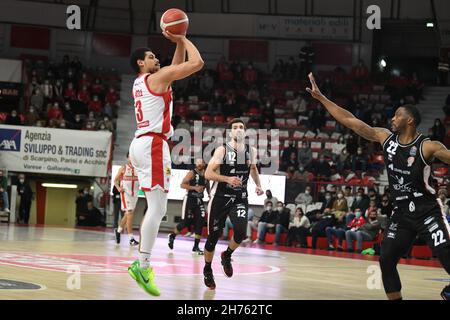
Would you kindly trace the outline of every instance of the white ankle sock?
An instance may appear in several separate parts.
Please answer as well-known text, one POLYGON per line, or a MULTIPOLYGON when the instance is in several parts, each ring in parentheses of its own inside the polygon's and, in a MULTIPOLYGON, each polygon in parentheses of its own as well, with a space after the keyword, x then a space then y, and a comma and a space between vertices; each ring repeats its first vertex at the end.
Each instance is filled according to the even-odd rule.
POLYGON ((150 255, 151 254, 147 253, 140 252, 139 255, 140 267, 145 269, 148 268, 149 268, 150 264, 150 255))

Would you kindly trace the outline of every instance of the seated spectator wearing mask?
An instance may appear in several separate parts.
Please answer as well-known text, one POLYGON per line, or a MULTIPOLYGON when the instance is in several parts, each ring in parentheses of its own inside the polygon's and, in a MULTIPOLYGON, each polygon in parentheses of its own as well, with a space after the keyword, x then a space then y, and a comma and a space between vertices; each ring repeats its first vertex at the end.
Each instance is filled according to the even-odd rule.
POLYGON ((380 214, 387 217, 389 219, 392 213, 393 207, 392 203, 387 195, 383 195, 381 204, 381 208, 380 214))
POLYGON ((357 253, 361 253, 362 249, 362 241, 371 241, 375 239, 381 229, 381 225, 380 221, 378 221, 376 212, 371 212, 369 216, 369 220, 361 227, 359 229, 346 231, 346 235, 347 249, 348 252, 353 252, 353 246, 352 242, 355 238, 357 242, 357 253))
POLYGON ((313 198, 311 194, 311 187, 309 186, 308 185, 305 189, 304 193, 300 193, 295 199, 295 204, 299 205, 300 204, 308 205, 312 204, 313 200, 313 198))
POLYGON ((328 250, 334 250, 333 241, 334 236, 338 238, 338 244, 337 251, 343 251, 343 247, 342 244, 347 230, 356 230, 365 224, 366 221, 362 215, 360 210, 358 208, 355 213, 356 217, 346 225, 339 224, 333 227, 327 227, 325 231, 327 236, 328 246, 328 250))
POLYGON ((283 232, 287 232, 289 228, 290 218, 290 209, 288 209, 284 206, 283 202, 279 201, 277 204, 277 209, 278 213, 277 218, 275 224, 275 240, 274 245, 277 246, 280 244, 281 235, 283 232))
POLYGON ((347 204, 347 200, 345 199, 344 194, 342 191, 338 191, 340 192, 337 192, 337 199, 334 200, 331 210, 332 212, 335 216, 338 221, 345 224, 344 219, 349 209, 347 204))
MULTIPOLYGON (((359 186, 358 190, 357 195, 351 207, 351 212, 355 212, 356 209, 360 209, 361 212, 365 213, 368 208, 370 204, 370 200, 368 196, 364 194, 364 188, 359 186)), ((347 217, 347 222, 351 221, 354 217, 353 215, 349 214, 347 217)))
POLYGON ((277 217, 277 211, 276 211, 271 208, 273 207, 268 205, 268 207, 266 211, 264 211, 258 223, 257 235, 257 239, 253 242, 256 244, 260 244, 264 243, 266 232, 269 230, 274 230, 277 217))
POLYGON ((299 242, 298 246, 307 247, 307 243, 306 238, 309 232, 310 224, 309 219, 305 216, 303 211, 301 207, 297 207, 296 210, 293 221, 289 223, 289 227, 288 234, 286 238, 285 246, 291 246, 293 241, 299 242))
POLYGON ((320 220, 315 223, 312 227, 311 229, 312 239, 312 248, 315 249, 317 248, 317 238, 320 237, 325 237, 326 235, 326 228, 334 226, 336 222, 335 216, 331 213, 331 209, 327 208, 324 212, 320 220))
POLYGON ((100 211, 95 207, 94 206, 92 201, 87 202, 87 210, 83 212, 80 212, 80 213, 77 218, 78 222, 78 226, 93 226, 91 227, 100 226, 105 226, 104 220, 102 215, 100 211))
POLYGON ((325 193, 324 202, 322 202, 321 212, 325 211, 325 209, 331 209, 334 203, 334 200, 336 200, 332 197, 331 192, 327 191, 325 193))

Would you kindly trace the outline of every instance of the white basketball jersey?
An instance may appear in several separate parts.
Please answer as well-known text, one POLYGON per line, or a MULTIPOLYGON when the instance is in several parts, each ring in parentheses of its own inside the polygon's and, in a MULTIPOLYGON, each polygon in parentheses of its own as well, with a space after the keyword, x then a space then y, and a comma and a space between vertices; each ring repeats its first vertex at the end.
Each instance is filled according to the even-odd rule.
POLYGON ((163 134, 169 139, 173 134, 173 128, 171 124, 171 121, 173 109, 172 92, 171 87, 167 92, 159 94, 151 91, 147 83, 147 78, 151 73, 140 74, 134 82, 132 94, 133 94, 136 119, 137 123, 137 129, 135 133, 135 137, 151 132, 163 134))
POLYGON ((133 166, 127 163, 125 166, 125 171, 121 179, 121 186, 125 191, 128 194, 132 196, 137 196, 139 191, 139 186, 138 177, 133 166))

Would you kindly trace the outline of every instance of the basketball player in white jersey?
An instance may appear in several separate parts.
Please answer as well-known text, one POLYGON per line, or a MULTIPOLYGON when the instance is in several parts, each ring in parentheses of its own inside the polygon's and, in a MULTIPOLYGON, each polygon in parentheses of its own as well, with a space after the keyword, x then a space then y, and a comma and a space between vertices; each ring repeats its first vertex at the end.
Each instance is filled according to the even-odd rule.
POLYGON ((129 157, 129 153, 127 153, 128 162, 120 168, 114 180, 114 183, 121 196, 121 209, 126 213, 120 222, 118 228, 114 230, 116 238, 116 242, 119 244, 122 230, 126 226, 129 237, 129 242, 130 246, 134 246, 140 243, 134 239, 133 232, 133 225, 134 211, 138 199, 139 185, 138 178, 132 165, 129 157))
POLYGON ((173 134, 171 123, 173 102, 171 84, 175 81, 185 78, 202 69, 204 63, 200 54, 196 47, 184 36, 163 32, 164 36, 176 44, 176 48, 171 65, 161 68, 159 61, 154 53, 148 48, 138 48, 132 54, 130 60, 131 65, 138 75, 134 83, 132 91, 137 125, 135 136, 130 146, 130 159, 137 173, 141 189, 145 192, 148 208, 141 224, 140 234, 139 258, 128 269, 129 273, 144 290, 152 295, 159 296, 160 292, 154 281, 154 271, 150 264, 151 253, 155 243, 161 221, 166 213, 167 201, 171 172, 171 160, 169 148, 167 141, 173 134))

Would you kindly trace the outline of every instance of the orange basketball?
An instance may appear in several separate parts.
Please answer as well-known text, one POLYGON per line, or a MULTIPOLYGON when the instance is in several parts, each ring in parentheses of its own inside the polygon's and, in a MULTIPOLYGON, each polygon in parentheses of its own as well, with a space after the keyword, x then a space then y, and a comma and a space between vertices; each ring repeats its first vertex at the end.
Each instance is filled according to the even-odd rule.
POLYGON ((161 17, 160 26, 163 31, 168 31, 174 34, 180 35, 181 34, 185 35, 187 31, 189 23, 189 19, 185 12, 179 9, 174 8, 166 10, 161 17))

